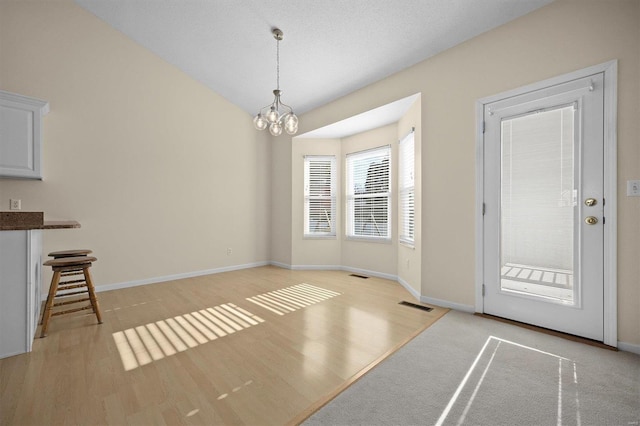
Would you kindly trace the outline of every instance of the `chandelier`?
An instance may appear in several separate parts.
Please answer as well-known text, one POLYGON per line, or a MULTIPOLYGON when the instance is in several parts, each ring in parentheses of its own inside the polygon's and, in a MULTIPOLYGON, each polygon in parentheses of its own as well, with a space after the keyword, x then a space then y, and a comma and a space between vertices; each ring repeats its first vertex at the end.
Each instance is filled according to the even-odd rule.
POLYGON ((279 86, 279 73, 280 69, 279 62, 279 43, 283 38, 283 32, 277 28, 273 28, 272 33, 276 41, 276 60, 277 64, 276 71, 277 76, 276 81, 277 88, 273 90, 274 98, 272 103, 262 108, 254 118, 253 122, 256 129, 263 130, 268 127, 271 134, 275 136, 282 134, 283 128, 288 134, 293 135, 298 131, 298 119, 291 107, 281 102, 280 96, 281 92, 279 86))

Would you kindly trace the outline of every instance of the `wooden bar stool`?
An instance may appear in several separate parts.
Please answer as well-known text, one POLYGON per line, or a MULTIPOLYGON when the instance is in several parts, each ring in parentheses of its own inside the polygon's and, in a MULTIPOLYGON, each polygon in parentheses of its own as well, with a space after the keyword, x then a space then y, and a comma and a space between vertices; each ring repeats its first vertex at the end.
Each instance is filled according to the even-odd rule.
MULTIPOLYGON (((64 250, 52 252, 47 255, 54 258, 54 259, 70 257, 81 256, 85 256, 93 252, 89 249, 76 249, 74 250, 64 250)), ((79 268, 75 270, 71 270, 61 273, 61 277, 64 277, 74 275, 82 275, 82 268, 79 268)), ((44 305, 46 306, 48 305, 50 298, 50 292, 44 305)), ((44 310, 39 324, 42 324, 44 319, 44 310)))
POLYGON ((81 255, 79 256, 64 256, 52 259, 44 263, 45 266, 51 266, 53 270, 53 275, 41 323, 42 325, 40 337, 45 337, 51 317, 85 310, 92 309, 96 316, 99 323, 102 323, 101 316, 97 299, 95 295, 95 290, 89 270, 93 262, 97 261, 97 258, 91 256, 81 255), (53 311, 54 307, 69 305, 89 301, 88 305, 65 310, 53 311), (81 279, 62 281, 60 279, 75 275, 82 275, 81 279), (77 299, 76 295, 88 293, 88 297, 77 299), (62 300, 56 303, 56 299, 62 300))

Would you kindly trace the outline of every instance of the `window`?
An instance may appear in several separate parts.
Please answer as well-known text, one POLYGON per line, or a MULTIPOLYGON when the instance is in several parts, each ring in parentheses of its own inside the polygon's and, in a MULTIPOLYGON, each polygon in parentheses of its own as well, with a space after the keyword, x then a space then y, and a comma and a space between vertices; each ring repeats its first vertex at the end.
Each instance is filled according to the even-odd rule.
POLYGON ((336 236, 335 224, 336 220, 336 161, 334 156, 305 156, 304 161, 304 235, 313 237, 336 236))
POLYGON ((347 155, 346 159, 347 165, 347 210, 346 231, 347 237, 356 238, 381 239, 389 240, 391 236, 390 218, 391 208, 390 185, 390 145, 379 148, 347 155))
POLYGON ((414 169, 414 133, 413 131, 399 142, 399 189, 400 231, 399 241, 413 246, 414 243, 415 221, 415 192, 414 169))

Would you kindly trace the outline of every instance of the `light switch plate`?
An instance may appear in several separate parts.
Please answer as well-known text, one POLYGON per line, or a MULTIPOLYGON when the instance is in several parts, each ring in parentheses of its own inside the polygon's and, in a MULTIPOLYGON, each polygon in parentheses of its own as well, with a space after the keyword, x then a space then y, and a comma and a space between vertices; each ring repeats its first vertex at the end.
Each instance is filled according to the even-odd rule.
POLYGON ((640 180, 628 180, 627 183, 627 196, 640 196, 640 180))

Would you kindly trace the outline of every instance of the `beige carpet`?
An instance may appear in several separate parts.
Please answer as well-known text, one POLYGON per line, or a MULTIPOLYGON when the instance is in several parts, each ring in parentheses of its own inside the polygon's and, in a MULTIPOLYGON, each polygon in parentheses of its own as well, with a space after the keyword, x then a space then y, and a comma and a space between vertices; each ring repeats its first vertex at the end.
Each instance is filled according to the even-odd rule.
POLYGON ((307 420, 304 425, 580 425, 638 425, 640 420, 640 356, 630 353, 606 350, 452 310, 441 319, 307 420))

